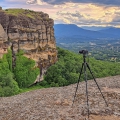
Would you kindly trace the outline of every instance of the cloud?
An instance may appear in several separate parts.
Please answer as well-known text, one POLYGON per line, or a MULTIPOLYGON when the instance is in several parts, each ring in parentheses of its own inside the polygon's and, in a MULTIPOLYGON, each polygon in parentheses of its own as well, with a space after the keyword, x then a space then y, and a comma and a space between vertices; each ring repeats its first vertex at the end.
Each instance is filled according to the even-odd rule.
POLYGON ((36 4, 37 2, 37 0, 27 0, 26 3, 29 4, 36 4))
MULTIPOLYGON (((65 3, 64 5, 55 5, 55 8, 60 8, 60 9, 57 13, 58 18, 59 20, 63 20, 66 23, 71 24, 69 23, 76 24, 79 26, 105 26, 105 25, 107 26, 111 24, 112 25, 113 25, 113 21, 115 22, 119 17, 120 19, 120 8, 118 7, 106 6, 108 7, 104 6, 100 6, 92 4, 81 4, 73 3, 75 4, 70 3, 72 4, 65 3), (68 8, 73 8, 71 9, 68 8)), ((117 21, 116 22, 116 23, 115 26, 117 23, 117 21)), ((57 22, 57 19, 56 20, 57 22)))
POLYGON ((21 4, 26 3, 26 0, 17 0, 19 1, 13 0, 2 0, 5 1, 7 3, 23 3, 21 4))
POLYGON ((44 5, 45 5, 49 4, 41 0, 27 0, 26 3, 29 4, 33 4, 44 5))
POLYGON ((111 5, 118 5, 116 6, 120 5, 120 0, 44 0, 42 1, 46 2, 50 4, 55 4, 53 5, 58 4, 63 4, 68 2, 77 3, 89 3, 98 4, 111 5))
POLYGON ((0 2, 0 6, 4 7, 3 8, 3 9, 10 8, 20 8, 18 7, 23 8, 21 7, 27 5, 26 4, 26 0, 16 0, 18 1, 14 0, 3 0, 1 1, 0 2))

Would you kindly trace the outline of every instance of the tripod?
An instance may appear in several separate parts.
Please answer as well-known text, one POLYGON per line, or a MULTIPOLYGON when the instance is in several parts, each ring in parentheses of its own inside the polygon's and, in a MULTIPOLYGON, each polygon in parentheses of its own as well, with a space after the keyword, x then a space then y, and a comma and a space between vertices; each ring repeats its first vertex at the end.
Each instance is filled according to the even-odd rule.
POLYGON ((97 86, 105 102, 105 103, 107 106, 108 107, 107 101, 106 100, 102 92, 101 91, 101 90, 92 72, 90 68, 88 63, 86 61, 86 56, 88 53, 88 51, 84 50, 78 52, 81 54, 83 54, 83 59, 82 68, 81 68, 78 80, 77 85, 75 92, 74 98, 73 101, 73 105, 76 97, 76 95, 78 88, 78 87, 80 80, 83 69, 84 69, 84 78, 86 85, 86 93, 87 105, 88 119, 90 114, 89 108, 88 95, 88 88, 87 77, 87 73, 86 68, 87 70, 87 67, 90 72, 93 78, 93 79, 97 86))

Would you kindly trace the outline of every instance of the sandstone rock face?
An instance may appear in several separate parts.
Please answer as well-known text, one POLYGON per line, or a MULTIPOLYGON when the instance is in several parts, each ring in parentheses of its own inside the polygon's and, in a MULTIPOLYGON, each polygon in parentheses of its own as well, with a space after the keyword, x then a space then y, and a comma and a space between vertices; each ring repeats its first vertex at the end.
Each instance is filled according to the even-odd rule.
POLYGON ((3 41, 4 44, 8 44, 11 48, 12 46, 13 53, 15 53, 20 50, 22 50, 25 52, 25 56, 36 61, 36 63, 42 62, 43 63, 43 67, 46 67, 50 65, 55 63, 57 59, 57 55, 55 39, 54 34, 54 27, 53 29, 54 21, 50 18, 49 18, 48 14, 46 14, 42 12, 35 12, 30 10, 16 9, 8 9, 4 11, 2 9, 0 12, 0 40, 3 41))

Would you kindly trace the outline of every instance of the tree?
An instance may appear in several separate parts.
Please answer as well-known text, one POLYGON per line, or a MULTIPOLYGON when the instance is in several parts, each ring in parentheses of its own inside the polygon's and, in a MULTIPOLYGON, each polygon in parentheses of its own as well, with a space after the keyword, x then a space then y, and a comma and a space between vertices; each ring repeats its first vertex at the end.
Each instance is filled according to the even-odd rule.
POLYGON ((21 51, 20 53, 17 54, 16 59, 16 65, 14 69, 14 73, 16 81, 17 81, 20 88, 24 88, 29 86, 29 85, 33 84, 39 73, 39 69, 38 68, 34 68, 35 64, 35 61, 33 60, 31 60, 22 55, 21 51))
POLYGON ((12 73, 12 51, 9 49, 7 54, 6 55, 7 61, 9 65, 9 69, 12 73))
POLYGON ((0 76, 0 96, 9 96, 13 95, 18 94, 20 89, 19 88, 17 83, 13 78, 13 77, 12 73, 7 74, 5 77, 4 75, 0 76))

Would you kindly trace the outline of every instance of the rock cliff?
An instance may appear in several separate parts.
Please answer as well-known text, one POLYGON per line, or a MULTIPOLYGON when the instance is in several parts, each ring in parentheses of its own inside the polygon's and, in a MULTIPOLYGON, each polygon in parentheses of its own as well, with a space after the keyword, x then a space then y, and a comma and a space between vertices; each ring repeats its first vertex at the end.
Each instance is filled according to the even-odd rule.
POLYGON ((43 64, 43 67, 47 67, 56 62, 57 58, 57 53, 55 40, 54 33, 54 27, 53 29, 54 22, 50 17, 49 19, 49 15, 42 12, 36 12, 31 10, 17 9, 10 9, 2 10, 1 8, 0 13, 0 52, 1 58, 7 48, 11 48, 12 49, 13 57, 13 63, 15 60, 15 55, 19 50, 23 50, 25 54, 24 55, 29 58, 35 60, 37 64, 35 65, 39 66, 39 62, 43 64))

